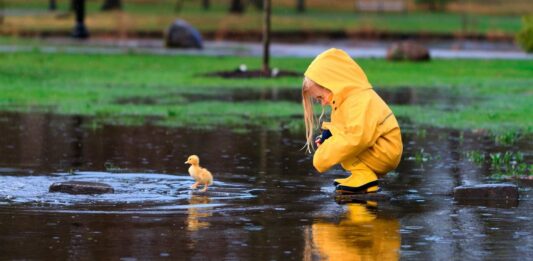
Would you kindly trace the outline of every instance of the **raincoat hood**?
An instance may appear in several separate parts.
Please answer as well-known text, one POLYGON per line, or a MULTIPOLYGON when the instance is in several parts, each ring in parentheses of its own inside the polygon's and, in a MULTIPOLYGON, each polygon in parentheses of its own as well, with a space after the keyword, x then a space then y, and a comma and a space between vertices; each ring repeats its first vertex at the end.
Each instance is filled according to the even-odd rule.
POLYGON ((358 64, 345 52, 339 49, 331 48, 316 57, 309 66, 304 75, 316 83, 332 91, 334 99, 338 99, 352 92, 357 92, 373 88, 372 87, 364 72, 358 64))

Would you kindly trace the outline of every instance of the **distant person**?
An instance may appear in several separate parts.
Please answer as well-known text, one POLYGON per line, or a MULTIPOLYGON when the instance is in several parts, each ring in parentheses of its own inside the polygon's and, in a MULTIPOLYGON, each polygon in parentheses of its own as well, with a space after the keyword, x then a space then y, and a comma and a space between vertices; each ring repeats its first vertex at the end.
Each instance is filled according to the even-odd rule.
MULTIPOLYGON (((309 66, 305 74, 302 89, 302 100, 306 133, 306 151, 311 153, 316 143, 317 148, 313 158, 313 165, 319 172, 323 172, 340 163, 344 169, 352 173, 349 177, 341 179, 335 179, 336 192, 341 194, 366 193, 379 192, 378 178, 396 168, 400 161, 403 148, 399 125, 392 111, 373 89, 362 69, 345 51, 337 49, 330 49, 317 56, 309 66), (316 125, 313 110, 313 99, 319 102, 322 106, 329 105, 331 109, 331 122, 322 122, 322 135, 313 140, 316 125)), ((322 120, 324 113, 324 108, 318 121, 322 120)))

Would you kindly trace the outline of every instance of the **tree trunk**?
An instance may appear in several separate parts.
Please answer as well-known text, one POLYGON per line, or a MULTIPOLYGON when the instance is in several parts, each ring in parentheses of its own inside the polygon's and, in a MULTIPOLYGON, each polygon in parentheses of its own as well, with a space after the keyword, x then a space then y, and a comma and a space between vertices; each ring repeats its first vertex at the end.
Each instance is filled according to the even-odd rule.
POLYGON ((297 4, 296 8, 298 13, 302 13, 305 12, 305 0, 297 0, 297 4))
POLYGON ((177 0, 174 9, 175 12, 178 13, 181 11, 184 1, 185 0, 177 0))
POLYGON ((259 10, 263 10, 264 6, 264 4, 263 0, 250 0, 251 3, 259 10))
POLYGON ((49 10, 51 11, 55 11, 57 8, 56 0, 50 0, 49 3, 49 10))
POLYGON ((104 0, 104 2, 101 7, 102 12, 103 11, 116 10, 121 10, 122 8, 121 0, 104 0))
POLYGON ((3 13, 4 9, 4 4, 3 0, 0 0, 0 25, 4 24, 3 23, 4 17, 3 18, 4 11, 3 13))
POLYGON ((204 10, 208 10, 210 6, 210 1, 208 0, 202 0, 202 6, 204 10))
POLYGON ((270 76, 270 70, 269 63, 270 53, 269 49, 270 41, 270 33, 271 11, 271 0, 263 0, 263 14, 264 18, 263 25, 263 53, 262 70, 264 75, 266 75, 270 76))
POLYGON ((241 0, 232 0, 231 3, 229 12, 231 13, 238 14, 242 14, 244 11, 244 6, 241 0))

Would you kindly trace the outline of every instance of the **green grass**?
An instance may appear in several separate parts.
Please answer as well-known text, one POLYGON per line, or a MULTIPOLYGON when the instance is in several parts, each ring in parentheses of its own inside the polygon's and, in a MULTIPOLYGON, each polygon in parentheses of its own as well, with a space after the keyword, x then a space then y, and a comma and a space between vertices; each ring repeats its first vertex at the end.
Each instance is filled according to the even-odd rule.
MULTIPOLYGON (((101 121, 119 124, 141 124, 147 121, 162 125, 199 127, 226 126, 241 128, 248 126, 266 126, 273 129, 285 128, 301 129, 303 125, 301 119, 302 111, 300 103, 268 101, 227 102, 214 99, 202 101, 189 102, 183 93, 208 93, 215 94, 222 89, 229 90, 246 88, 260 90, 274 88, 300 89, 301 77, 291 77, 275 79, 226 79, 202 76, 206 73, 219 70, 232 70, 244 62, 250 68, 260 68, 260 58, 248 57, 213 57, 184 55, 170 56, 142 55, 126 55, 47 54, 34 51, 28 52, 0 54, 0 109, 12 111, 46 111, 63 114, 78 114, 92 116, 101 121), (135 98, 150 98, 156 102, 119 104, 118 99, 135 98)), ((485 129, 498 133, 518 132, 530 134, 533 130, 532 88, 533 84, 533 60, 435 60, 425 63, 400 62, 396 63, 373 59, 357 60, 367 73, 370 81, 380 91, 399 87, 436 88, 435 92, 453 94, 461 98, 463 102, 452 108, 443 108, 437 104, 415 105, 392 105, 396 115, 415 124, 463 129, 485 129)), ((274 58, 271 66, 304 72, 311 59, 297 58, 274 58)))
MULTIPOLYGON (((462 14, 446 12, 438 13, 415 11, 404 13, 358 13, 344 5, 337 8, 333 7, 328 8, 312 6, 303 14, 295 13, 291 1, 291 6, 274 4, 272 16, 272 28, 273 32, 296 31, 342 31, 347 32, 362 31, 381 31, 397 33, 438 33, 453 34, 466 31, 470 33, 489 34, 500 34, 513 35, 521 29, 521 17, 517 15, 493 15, 469 14, 467 27, 463 29, 463 21, 462 14)), ((161 1, 157 4, 140 1, 125 1, 123 12, 100 12, 101 1, 88 1, 87 6, 87 24, 90 31, 96 33, 121 31, 134 32, 138 31, 149 32, 162 32, 172 21, 178 17, 186 20, 203 32, 218 32, 222 35, 229 31, 261 31, 262 21, 262 12, 250 6, 243 15, 232 15, 227 12, 228 2, 215 2, 210 10, 203 10, 198 2, 186 1, 182 11, 178 14, 174 10, 175 0, 161 1)), ((37 32, 42 31, 59 31, 70 32, 73 26, 74 16, 57 15, 68 11, 68 1, 59 1, 58 13, 46 12, 47 4, 37 0, 25 1, 18 1, 10 0, 5 3, 6 10, 25 10, 29 11, 27 15, 12 15, 6 11, 4 26, 0 27, 0 31, 8 34, 23 31, 37 32)))

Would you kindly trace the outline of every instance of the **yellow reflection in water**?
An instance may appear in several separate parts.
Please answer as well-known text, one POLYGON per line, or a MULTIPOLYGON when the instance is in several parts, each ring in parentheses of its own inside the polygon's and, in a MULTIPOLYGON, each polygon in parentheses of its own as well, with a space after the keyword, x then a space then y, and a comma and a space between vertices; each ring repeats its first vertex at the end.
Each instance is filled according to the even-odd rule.
POLYGON ((342 219, 339 223, 335 223, 320 221, 313 224, 311 230, 312 242, 306 242, 313 245, 305 247, 312 250, 313 254, 318 254, 321 258, 331 260, 398 260, 401 237, 399 233, 399 223, 397 219, 387 219, 376 216, 375 209, 378 203, 372 202, 367 202, 366 204, 358 203, 351 203, 345 205, 347 211, 342 219))
POLYGON ((192 195, 189 200, 189 204, 192 205, 188 208, 187 227, 188 231, 197 231, 209 227, 211 223, 200 220, 203 218, 210 217, 212 214, 209 208, 201 208, 195 207, 195 205, 204 204, 208 204, 212 200, 207 196, 192 195))

